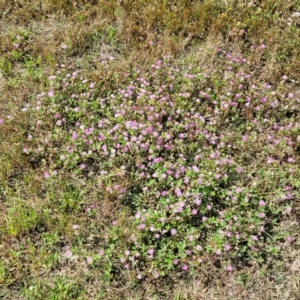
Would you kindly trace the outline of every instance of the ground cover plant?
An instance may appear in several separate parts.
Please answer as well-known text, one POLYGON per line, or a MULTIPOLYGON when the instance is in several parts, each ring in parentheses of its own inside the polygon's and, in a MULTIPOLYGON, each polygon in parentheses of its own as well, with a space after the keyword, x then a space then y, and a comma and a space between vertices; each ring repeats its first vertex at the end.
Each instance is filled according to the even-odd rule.
POLYGON ((296 1, 259 1, 235 3, 231 1, 159 1, 99 1, 94 2, 42 1, 1 1, 3 31, 0 45, 1 131, 0 152, 1 230, 0 295, 6 299, 169 299, 298 299, 299 253, 299 165, 300 131, 299 49, 298 44, 300 3, 296 1))

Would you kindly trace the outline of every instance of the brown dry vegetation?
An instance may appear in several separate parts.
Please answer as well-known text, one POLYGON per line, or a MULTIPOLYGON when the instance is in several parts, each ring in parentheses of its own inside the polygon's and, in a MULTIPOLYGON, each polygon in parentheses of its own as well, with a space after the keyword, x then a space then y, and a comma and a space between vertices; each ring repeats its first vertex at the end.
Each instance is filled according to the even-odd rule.
MULTIPOLYGON (((164 55, 172 55, 175 61, 184 61, 187 69, 191 65, 215 69, 219 67, 215 49, 222 48, 234 54, 243 54, 255 67, 254 71, 258 82, 262 81, 276 84, 284 74, 291 78, 290 88, 295 94, 300 91, 299 83, 300 71, 300 18, 292 16, 294 12, 300 11, 300 2, 295 0, 273 0, 253 1, 256 7, 255 12, 247 5, 248 1, 136 0, 111 1, 99 0, 0 0, 0 119, 10 115, 13 119, 0 128, 0 298, 8 299, 205 299, 280 299, 295 300, 300 299, 300 282, 299 240, 295 239, 293 246, 283 249, 282 261, 269 261, 264 267, 254 264, 232 274, 207 266, 201 274, 192 274, 187 280, 176 275, 167 279, 135 285, 130 274, 120 276, 108 286, 100 281, 97 268, 89 268, 86 262, 77 257, 68 265, 58 255, 58 250, 74 238, 73 224, 80 225, 83 249, 99 249, 109 231, 106 225, 117 219, 124 227, 123 237, 124 241, 130 233, 126 219, 128 211, 111 195, 104 196, 104 200, 98 203, 99 190, 89 189, 84 179, 74 178, 74 182, 67 182, 63 179, 49 190, 42 177, 43 159, 38 163, 23 155, 22 150, 30 117, 19 113, 25 104, 32 101, 32 95, 40 93, 45 87, 43 71, 50 71, 58 63, 71 63, 86 76, 107 86, 120 84, 121 80, 113 74, 123 74, 128 68, 137 67, 146 73, 151 63, 164 55), (23 35, 22 56, 16 57, 12 52, 11 36, 23 35), (257 46, 263 43, 268 48, 268 55, 251 49, 251 45, 257 46), (94 221, 87 218, 84 207, 95 206, 94 221), (99 62, 114 57, 109 70, 103 71, 99 62), (69 184, 76 187, 75 195, 67 189, 69 184), (67 199, 63 206, 57 202, 62 198, 67 199), (61 44, 67 44, 67 49, 62 51, 61 44), (81 201, 72 203, 72 196, 81 201), (74 294, 64 294, 64 288, 74 294), (84 290, 81 298, 77 292, 84 290), (63 282, 58 281, 66 277, 63 282)), ((290 228, 298 238, 299 202, 294 204, 296 213, 289 224, 282 224, 290 228)), ((124 186, 129 186, 130 182, 123 182, 124 186)))

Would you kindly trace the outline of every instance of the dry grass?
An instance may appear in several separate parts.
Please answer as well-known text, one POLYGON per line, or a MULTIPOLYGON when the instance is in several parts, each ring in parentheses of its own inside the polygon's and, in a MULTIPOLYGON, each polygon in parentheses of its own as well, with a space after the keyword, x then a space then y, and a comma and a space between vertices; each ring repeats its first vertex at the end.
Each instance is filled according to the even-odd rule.
MULTIPOLYGON (((130 68, 139 68, 142 74, 147 72, 152 62, 165 55, 172 55, 175 61, 183 61, 187 69, 195 64, 200 68, 221 68, 219 57, 215 53, 215 49, 222 48, 234 54, 242 54, 255 66, 253 70, 258 82, 278 83, 284 74, 291 78, 290 87, 295 95, 299 90, 300 61, 299 20, 291 15, 300 9, 300 2, 292 0, 277 0, 253 1, 256 7, 255 11, 244 1, 209 1, 125 0, 121 1, 87 0, 0 0, 0 119, 11 116, 11 120, 1 127, 0 152, 0 298, 9 299, 198 299, 271 299, 300 300, 300 279, 299 241, 286 248, 281 261, 271 261, 263 267, 256 265, 250 266, 229 275, 212 267, 203 268, 203 273, 191 275, 188 280, 175 276, 157 283, 150 281, 137 286, 130 275, 117 274, 117 279, 108 286, 100 279, 97 268, 92 268, 80 258, 74 259, 70 265, 59 254, 60 249, 76 238, 72 225, 77 223, 80 227, 80 244, 85 249, 99 251, 110 231, 107 225, 116 219, 125 229, 123 235, 124 241, 131 232, 127 220, 128 212, 116 197, 108 193, 102 196, 96 188, 91 189, 86 183, 75 178, 73 183, 62 178, 60 184, 47 188, 42 177, 43 158, 40 162, 32 161, 21 153, 26 141, 26 133, 30 124, 30 116, 19 113, 26 103, 31 103, 33 95, 40 93, 45 87, 44 72, 50 72, 57 63, 70 63, 93 81, 99 81, 108 86, 120 85, 124 79, 113 75, 123 73, 130 68), (19 57, 13 54, 13 44, 17 35, 24 35, 19 57), (268 54, 251 49, 251 45, 258 46, 264 43, 268 49, 268 54), (100 62, 114 58, 109 69, 104 71, 100 62), (94 214, 91 218, 87 216, 86 209, 93 207, 94 214), (68 278, 66 282, 58 283, 57 278, 68 278), (75 196, 67 189, 68 185, 76 192, 75 196), (84 296, 80 298, 78 290, 84 290, 84 296), (70 201, 78 196, 79 202, 70 201), (96 201, 103 196, 103 202, 96 201), (65 293, 71 295, 60 298, 65 293)), ((299 221, 295 215, 295 220, 287 225, 299 238, 296 230, 299 221)), ((121 183, 125 186, 129 185, 129 179, 121 183)))

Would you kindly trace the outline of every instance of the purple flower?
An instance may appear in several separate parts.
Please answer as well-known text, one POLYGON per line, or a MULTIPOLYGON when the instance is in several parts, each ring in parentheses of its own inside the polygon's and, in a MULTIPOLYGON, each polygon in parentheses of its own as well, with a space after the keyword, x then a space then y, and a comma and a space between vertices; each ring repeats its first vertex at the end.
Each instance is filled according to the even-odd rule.
POLYGON ((189 268, 190 267, 186 264, 184 264, 183 266, 182 264, 182 269, 183 271, 187 271, 189 268))
POLYGON ((200 199, 196 199, 194 202, 195 204, 199 206, 201 204, 201 200, 200 199))
POLYGON ((216 255, 220 255, 221 254, 221 250, 217 249, 215 252, 216 255))
POLYGON ((234 269, 233 268, 231 265, 228 265, 226 268, 227 271, 230 272, 234 269))
POLYGON ((239 173, 243 172, 242 171, 242 169, 240 168, 236 168, 236 172, 239 173))
POLYGON ((286 239, 287 242, 290 243, 291 243, 293 239, 292 238, 291 236, 287 236, 286 239))
POLYGON ((153 255, 155 251, 154 250, 153 248, 152 248, 148 250, 148 254, 151 255, 153 255))
POLYGON ((176 258, 173 262, 174 265, 178 265, 178 260, 176 258))
POLYGON ((194 172, 198 172, 199 170, 197 166, 192 166, 192 168, 194 172))
POLYGON ((72 253, 69 248, 69 246, 66 246, 65 250, 66 248, 66 250, 64 254, 65 257, 67 258, 71 258, 72 257, 72 253))
POLYGON ((145 229, 145 224, 141 223, 143 224, 139 224, 137 227, 137 229, 141 230, 145 229))
POLYGON ((202 248, 199 244, 198 246, 197 244, 196 249, 198 251, 202 250, 202 248))
POLYGON ((184 251, 186 252, 186 255, 191 255, 191 251, 189 250, 184 251))
POLYGON ((171 230, 171 234, 172 236, 176 235, 177 232, 176 229, 172 228, 171 230))
POLYGON ((180 202, 178 203, 177 204, 177 209, 176 207, 175 212, 179 212, 178 213, 182 212, 185 205, 185 203, 184 202, 180 202))
POLYGON ((236 189, 236 193, 241 193, 242 191, 242 189, 238 187, 236 189))
POLYGON ((75 140, 77 139, 78 135, 74 130, 72 133, 72 139, 75 140))
POLYGON ((93 262, 93 258, 91 257, 87 257, 87 262, 88 264, 92 264, 93 262))
POLYGON ((231 248, 232 247, 228 244, 227 243, 224 247, 224 251, 229 251, 231 248))
POLYGON ((259 201, 259 206, 265 206, 266 204, 266 202, 262 200, 259 201))
POLYGON ((180 189, 179 188, 175 188, 175 190, 174 191, 177 197, 181 197, 182 195, 182 193, 180 189))
POLYGON ((157 271, 153 271, 152 274, 155 279, 159 278, 159 273, 157 271))

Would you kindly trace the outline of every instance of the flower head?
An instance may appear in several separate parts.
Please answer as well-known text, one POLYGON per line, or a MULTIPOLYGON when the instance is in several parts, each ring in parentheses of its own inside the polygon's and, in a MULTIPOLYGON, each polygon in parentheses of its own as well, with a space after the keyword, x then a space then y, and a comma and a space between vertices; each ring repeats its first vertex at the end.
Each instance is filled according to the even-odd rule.
POLYGON ((188 271, 189 267, 187 264, 183 264, 182 267, 183 272, 184 271, 188 271))
POLYGON ((91 257, 87 257, 87 262, 88 264, 92 264, 93 262, 93 258, 91 257))
POLYGON ((234 269, 233 268, 231 265, 228 265, 226 268, 227 271, 230 272, 234 269))

